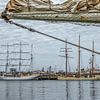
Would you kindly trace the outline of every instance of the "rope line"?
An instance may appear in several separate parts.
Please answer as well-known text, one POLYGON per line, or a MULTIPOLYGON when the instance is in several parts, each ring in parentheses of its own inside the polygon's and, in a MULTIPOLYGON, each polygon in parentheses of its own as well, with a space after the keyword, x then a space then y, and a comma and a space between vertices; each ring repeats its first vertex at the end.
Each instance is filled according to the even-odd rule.
POLYGON ((35 32, 42 35, 52 38, 61 42, 67 43, 76 47, 80 47, 82 49, 86 50, 90 52, 94 52, 96 54, 100 55, 100 52, 94 51, 85 47, 81 46, 78 45, 67 41, 53 36, 46 34, 42 32, 36 30, 32 28, 27 27, 21 24, 16 23, 10 20, 9 20, 6 22, 17 26, 21 28, 26 29, 31 32, 35 32))

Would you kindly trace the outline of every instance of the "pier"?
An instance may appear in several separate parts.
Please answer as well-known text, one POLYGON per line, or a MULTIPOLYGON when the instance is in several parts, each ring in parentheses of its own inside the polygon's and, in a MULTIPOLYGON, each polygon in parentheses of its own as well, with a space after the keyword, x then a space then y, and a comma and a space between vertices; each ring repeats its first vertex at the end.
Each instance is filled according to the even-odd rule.
POLYGON ((58 76, 56 74, 48 73, 44 73, 46 74, 41 74, 36 78, 39 80, 58 80, 58 76))

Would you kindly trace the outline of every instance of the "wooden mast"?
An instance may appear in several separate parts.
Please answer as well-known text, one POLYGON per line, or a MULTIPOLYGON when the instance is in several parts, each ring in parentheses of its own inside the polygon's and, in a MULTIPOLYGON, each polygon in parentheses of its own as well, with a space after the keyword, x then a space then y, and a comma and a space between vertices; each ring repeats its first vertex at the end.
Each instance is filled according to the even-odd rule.
POLYGON ((31 68, 31 72, 33 69, 33 43, 31 46, 31 60, 30 64, 31 68))
MULTIPOLYGON (((65 52, 66 64, 66 77, 68 74, 68 67, 67 69, 68 65, 68 52, 67 48, 67 44, 66 42, 65 44, 65 52)), ((67 40, 65 41, 67 42, 67 40)))
POLYGON ((21 49, 22 43, 20 41, 20 50, 19 54, 20 52, 19 63, 19 72, 21 72, 21 56, 22 50, 21 49))
POLYGON ((8 67, 9 65, 9 61, 8 63, 9 59, 9 44, 7 42, 7 57, 6 62, 7 60, 5 70, 6 74, 7 72, 8 67))
POLYGON ((94 73, 94 71, 93 73, 94 69, 94 40, 92 43, 92 51, 93 49, 92 56, 92 77, 94 73))
POLYGON ((78 48, 78 77, 80 77, 80 36, 79 34, 79 39, 78 43, 79 47, 78 48))
POLYGON ((64 57, 65 59, 65 75, 67 78, 68 74, 68 60, 69 58, 73 58, 74 57, 70 57, 68 54, 69 52, 73 52, 72 51, 68 51, 72 48, 68 48, 67 43, 67 39, 64 41, 66 41, 65 46, 65 48, 60 48, 63 49, 64 49, 64 51, 60 51, 60 52, 64 52, 66 54, 63 56, 59 55, 60 57, 64 57))

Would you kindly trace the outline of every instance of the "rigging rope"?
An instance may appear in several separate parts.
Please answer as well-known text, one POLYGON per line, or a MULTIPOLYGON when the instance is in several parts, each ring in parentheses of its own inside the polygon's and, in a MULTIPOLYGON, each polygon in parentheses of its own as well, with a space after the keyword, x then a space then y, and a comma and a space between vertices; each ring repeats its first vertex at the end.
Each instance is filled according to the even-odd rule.
POLYGON ((100 55, 100 52, 94 51, 85 47, 81 46, 78 45, 67 41, 53 36, 46 34, 42 32, 36 30, 32 28, 27 27, 23 25, 16 23, 10 20, 5 21, 8 23, 13 24, 21 28, 26 29, 31 32, 35 32, 40 34, 54 39, 62 42, 67 43, 76 47, 80 47, 80 48, 88 51, 93 52, 99 55, 100 55))

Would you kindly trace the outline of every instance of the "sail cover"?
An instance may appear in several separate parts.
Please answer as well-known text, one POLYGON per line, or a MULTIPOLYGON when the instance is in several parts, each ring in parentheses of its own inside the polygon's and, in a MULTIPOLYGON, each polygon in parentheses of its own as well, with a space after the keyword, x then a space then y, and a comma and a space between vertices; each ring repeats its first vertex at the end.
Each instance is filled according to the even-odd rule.
POLYGON ((75 4, 76 3, 72 1, 74 0, 68 0, 65 2, 61 4, 55 4, 55 6, 51 0, 10 0, 7 4, 6 9, 10 12, 26 12, 41 11, 45 11, 58 10, 63 11, 64 10, 69 11, 71 7, 71 6, 75 4))
POLYGON ((54 10, 61 11, 76 12, 85 11, 89 11, 91 10, 95 12, 100 11, 100 0, 66 0, 64 3, 60 4, 55 4, 55 6, 51 0, 10 0, 7 4, 6 8, 8 12, 16 12, 14 13, 21 12, 27 12, 42 11, 49 11, 54 10))
POLYGON ((48 10, 49 8, 49 4, 53 4, 48 0, 10 0, 7 5, 6 7, 9 12, 21 12, 26 11, 24 12, 29 11, 42 10, 48 10))

